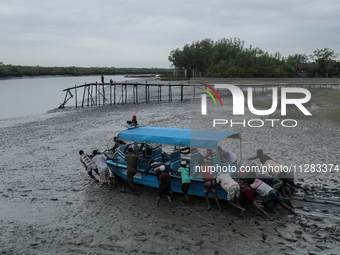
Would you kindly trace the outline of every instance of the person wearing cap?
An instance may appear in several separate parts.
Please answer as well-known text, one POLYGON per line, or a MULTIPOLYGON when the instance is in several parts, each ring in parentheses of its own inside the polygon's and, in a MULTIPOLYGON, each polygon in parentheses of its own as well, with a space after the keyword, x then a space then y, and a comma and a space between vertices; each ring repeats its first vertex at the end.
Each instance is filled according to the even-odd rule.
POLYGON ((108 167, 106 163, 107 157, 103 154, 98 153, 97 149, 96 151, 95 149, 93 152, 94 157, 92 159, 93 163, 97 166, 100 178, 100 181, 103 182, 104 185, 108 186, 110 176, 110 172, 108 167))
POLYGON ((189 174, 189 170, 186 166, 186 161, 181 161, 181 166, 177 171, 177 175, 179 175, 180 173, 182 180, 182 184, 181 189, 183 193, 186 200, 186 203, 189 204, 189 199, 187 194, 190 186, 191 180, 189 174))
POLYGON ((160 201, 161 197, 165 194, 167 197, 169 202, 171 202, 170 189, 170 185, 169 187, 170 181, 170 175, 167 173, 164 165, 162 165, 160 166, 159 185, 159 191, 157 199, 157 206, 159 206, 160 201))
POLYGON ((114 146, 109 150, 113 152, 114 152, 122 145, 126 144, 127 143, 122 140, 120 140, 116 137, 114 137, 114 142, 115 142, 114 146))
POLYGON ((80 156, 80 160, 83 164, 88 174, 91 178, 97 182, 99 182, 92 173, 92 170, 100 177, 97 167, 92 161, 89 155, 82 150, 79 151, 80 156))
POLYGON ((216 181, 214 176, 211 171, 210 166, 206 164, 202 157, 198 161, 199 167, 196 168, 196 173, 193 174, 193 178, 197 177, 200 172, 204 182, 204 191, 206 200, 208 207, 207 206, 207 211, 211 210, 209 199, 209 193, 211 193, 215 199, 216 202, 220 211, 221 212, 222 212, 216 192, 216 181))
POLYGON ((126 188, 129 186, 130 186, 134 194, 136 193, 136 190, 133 179, 137 172, 137 161, 145 162, 149 162, 151 160, 143 158, 133 152, 133 148, 129 147, 131 148, 128 148, 128 152, 125 156, 125 160, 127 165, 127 176, 126 178, 124 187, 121 190, 122 193, 124 193, 126 188))
MULTIPOLYGON (((157 162, 152 159, 151 159, 149 168, 145 170, 144 174, 145 173, 149 173, 150 170, 153 170, 156 175, 158 182, 159 180, 159 176, 160 176, 162 172, 160 171, 160 167, 163 166, 165 167, 165 171, 170 175, 170 172, 174 172, 172 173, 176 174, 176 171, 175 171, 169 167, 164 165, 163 162, 157 162)), ((172 196, 173 194, 173 192, 171 188, 171 177, 169 181, 169 186, 171 194, 172 196)))

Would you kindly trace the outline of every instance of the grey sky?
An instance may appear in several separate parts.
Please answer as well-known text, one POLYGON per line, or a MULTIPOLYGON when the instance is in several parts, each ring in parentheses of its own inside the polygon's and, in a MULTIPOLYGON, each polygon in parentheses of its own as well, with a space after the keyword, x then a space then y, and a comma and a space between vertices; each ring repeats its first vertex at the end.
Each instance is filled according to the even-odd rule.
POLYGON ((306 0, 295 1, 291 0, 280 1, 266 0, 216 0, 204 1, 198 0, 176 1, 152 0, 147 1, 139 0, 53 0, 0 0, 0 60, 6 64, 53 66, 86 66, 145 67, 169 67, 168 57, 171 50, 182 47, 187 44, 207 38, 216 41, 223 38, 239 38, 245 41, 245 47, 252 45, 270 53, 280 52, 285 57, 298 53, 310 55, 314 50, 327 47, 340 54, 340 2, 336 0, 326 0, 322 1, 306 0))

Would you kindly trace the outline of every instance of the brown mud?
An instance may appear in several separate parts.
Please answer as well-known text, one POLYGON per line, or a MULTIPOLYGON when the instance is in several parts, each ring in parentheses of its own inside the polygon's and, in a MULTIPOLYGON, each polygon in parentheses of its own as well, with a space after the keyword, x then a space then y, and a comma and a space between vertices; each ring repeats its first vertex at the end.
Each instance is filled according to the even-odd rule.
MULTIPOLYGON (((292 216, 282 208, 276 207, 277 214, 269 213, 274 219, 270 222, 253 210, 247 210, 242 218, 237 217, 240 213, 221 201, 223 212, 219 212, 215 203, 211 200, 212 211, 207 212, 204 198, 190 197, 191 205, 183 205, 184 197, 177 193, 171 205, 164 197, 161 201, 160 208, 156 206, 157 189, 137 185, 138 197, 129 192, 120 193, 121 181, 114 190, 109 190, 90 179, 79 160, 79 149, 90 152, 94 149, 105 149, 113 145, 113 137, 126 128, 126 122, 132 115, 137 114, 139 122, 146 125, 189 128, 190 106, 188 102, 173 102, 173 103, 133 105, 66 110, 60 114, 46 114, 46 118, 7 125, 0 121, 1 158, 0 163, 1 180, 0 193, 0 251, 5 254, 217 254, 338 254, 340 237, 340 217, 336 202, 339 201, 339 175, 335 173, 321 175, 302 173, 297 174, 298 182, 306 186, 309 196, 299 190, 292 201, 299 216, 292 216), (313 197, 321 197, 321 203, 309 203, 308 199, 317 199, 313 197)), ((295 134, 291 129, 278 128, 276 136, 265 130, 243 130, 243 152, 246 157, 253 156, 257 148, 261 147, 272 156, 280 157, 282 163, 287 164, 292 161, 298 164, 315 162, 320 163, 339 163, 339 130, 326 123, 312 123, 301 121, 295 134), (284 139, 275 140, 278 134, 284 139)))

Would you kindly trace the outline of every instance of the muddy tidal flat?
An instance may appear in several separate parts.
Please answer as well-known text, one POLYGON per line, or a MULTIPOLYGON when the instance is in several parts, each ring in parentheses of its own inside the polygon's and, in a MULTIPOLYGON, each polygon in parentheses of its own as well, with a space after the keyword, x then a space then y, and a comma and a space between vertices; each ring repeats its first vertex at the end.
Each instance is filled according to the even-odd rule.
MULTIPOLYGON (((158 190, 137 185, 138 196, 132 194, 129 189, 124 195, 119 191, 124 184, 120 181, 115 189, 109 190, 90 179, 79 160, 79 149, 89 152, 95 149, 106 149, 113 145, 113 137, 126 128, 126 120, 130 120, 133 115, 137 115, 139 122, 144 125, 156 126, 190 128, 190 102, 173 102, 173 103, 128 105, 114 107, 107 106, 96 108, 62 110, 62 112, 45 114, 44 118, 26 118, 21 121, 0 120, 0 142, 1 146, 0 163, 1 182, 0 189, 0 252, 4 254, 210 254, 340 254, 339 172, 317 173, 296 173, 297 182, 305 187, 308 192, 298 191, 293 196, 293 204, 298 216, 294 216, 278 206, 274 207, 277 213, 269 213, 273 218, 272 222, 267 220, 253 210, 247 210, 242 218, 239 213, 222 201, 221 206, 224 211, 220 212, 212 199, 212 210, 207 212, 205 198, 190 197, 191 205, 184 205, 184 196, 176 193, 171 204, 163 198, 159 207, 155 206, 158 190)), ((327 123, 300 121, 296 129, 286 129, 281 127, 256 129, 237 127, 235 131, 242 132, 244 158, 254 156, 257 148, 261 148, 272 157, 281 163, 287 165, 293 163, 299 165, 308 163, 339 164, 339 145, 340 135, 339 128, 327 123)))

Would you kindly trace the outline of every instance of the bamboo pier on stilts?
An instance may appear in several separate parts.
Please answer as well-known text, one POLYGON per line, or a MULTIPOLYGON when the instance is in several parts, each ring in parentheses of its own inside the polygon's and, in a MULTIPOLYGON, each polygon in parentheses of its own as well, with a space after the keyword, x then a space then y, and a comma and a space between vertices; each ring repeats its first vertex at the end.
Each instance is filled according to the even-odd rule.
MULTIPOLYGON (((178 94, 176 98, 182 101, 185 100, 184 89, 191 86, 188 84, 148 84, 147 81, 144 83, 131 82, 125 81, 126 82, 94 83, 85 84, 63 89, 66 93, 64 101, 58 108, 64 108, 67 102, 73 97, 75 101, 75 107, 78 108, 80 102, 82 108, 87 107, 102 106, 107 104, 114 105, 131 103, 136 104, 140 103, 163 102, 170 102, 174 100, 174 96, 173 93, 174 87, 178 87, 178 94), (79 90, 82 95, 78 99, 79 90), (165 91, 169 91, 166 96, 165 91), (166 86, 169 89, 165 90, 166 86), (164 91, 162 95, 162 90, 164 91)), ((191 95, 187 95, 188 100, 191 95)))
MULTIPOLYGON (((78 108, 80 103, 82 108, 87 107, 95 107, 107 105, 122 105, 130 103, 137 104, 141 103, 162 102, 171 102, 174 100, 180 100, 180 101, 193 99, 194 100, 202 93, 201 90, 195 88, 205 86, 194 82, 190 83, 156 84, 140 83, 128 81, 122 82, 112 82, 108 83, 92 83, 75 86, 63 90, 66 94, 63 102, 58 108, 64 108, 66 104, 71 98, 75 98, 75 107, 78 108), (78 94, 82 95, 78 98, 78 94)), ((251 87, 254 92, 257 91, 263 94, 268 93, 272 87, 304 87, 308 89, 315 88, 327 88, 339 90, 340 83, 333 84, 289 83, 267 83, 263 84, 232 84, 239 87, 244 91, 251 87)), ((228 97, 231 96, 230 91, 226 91, 228 97)))

